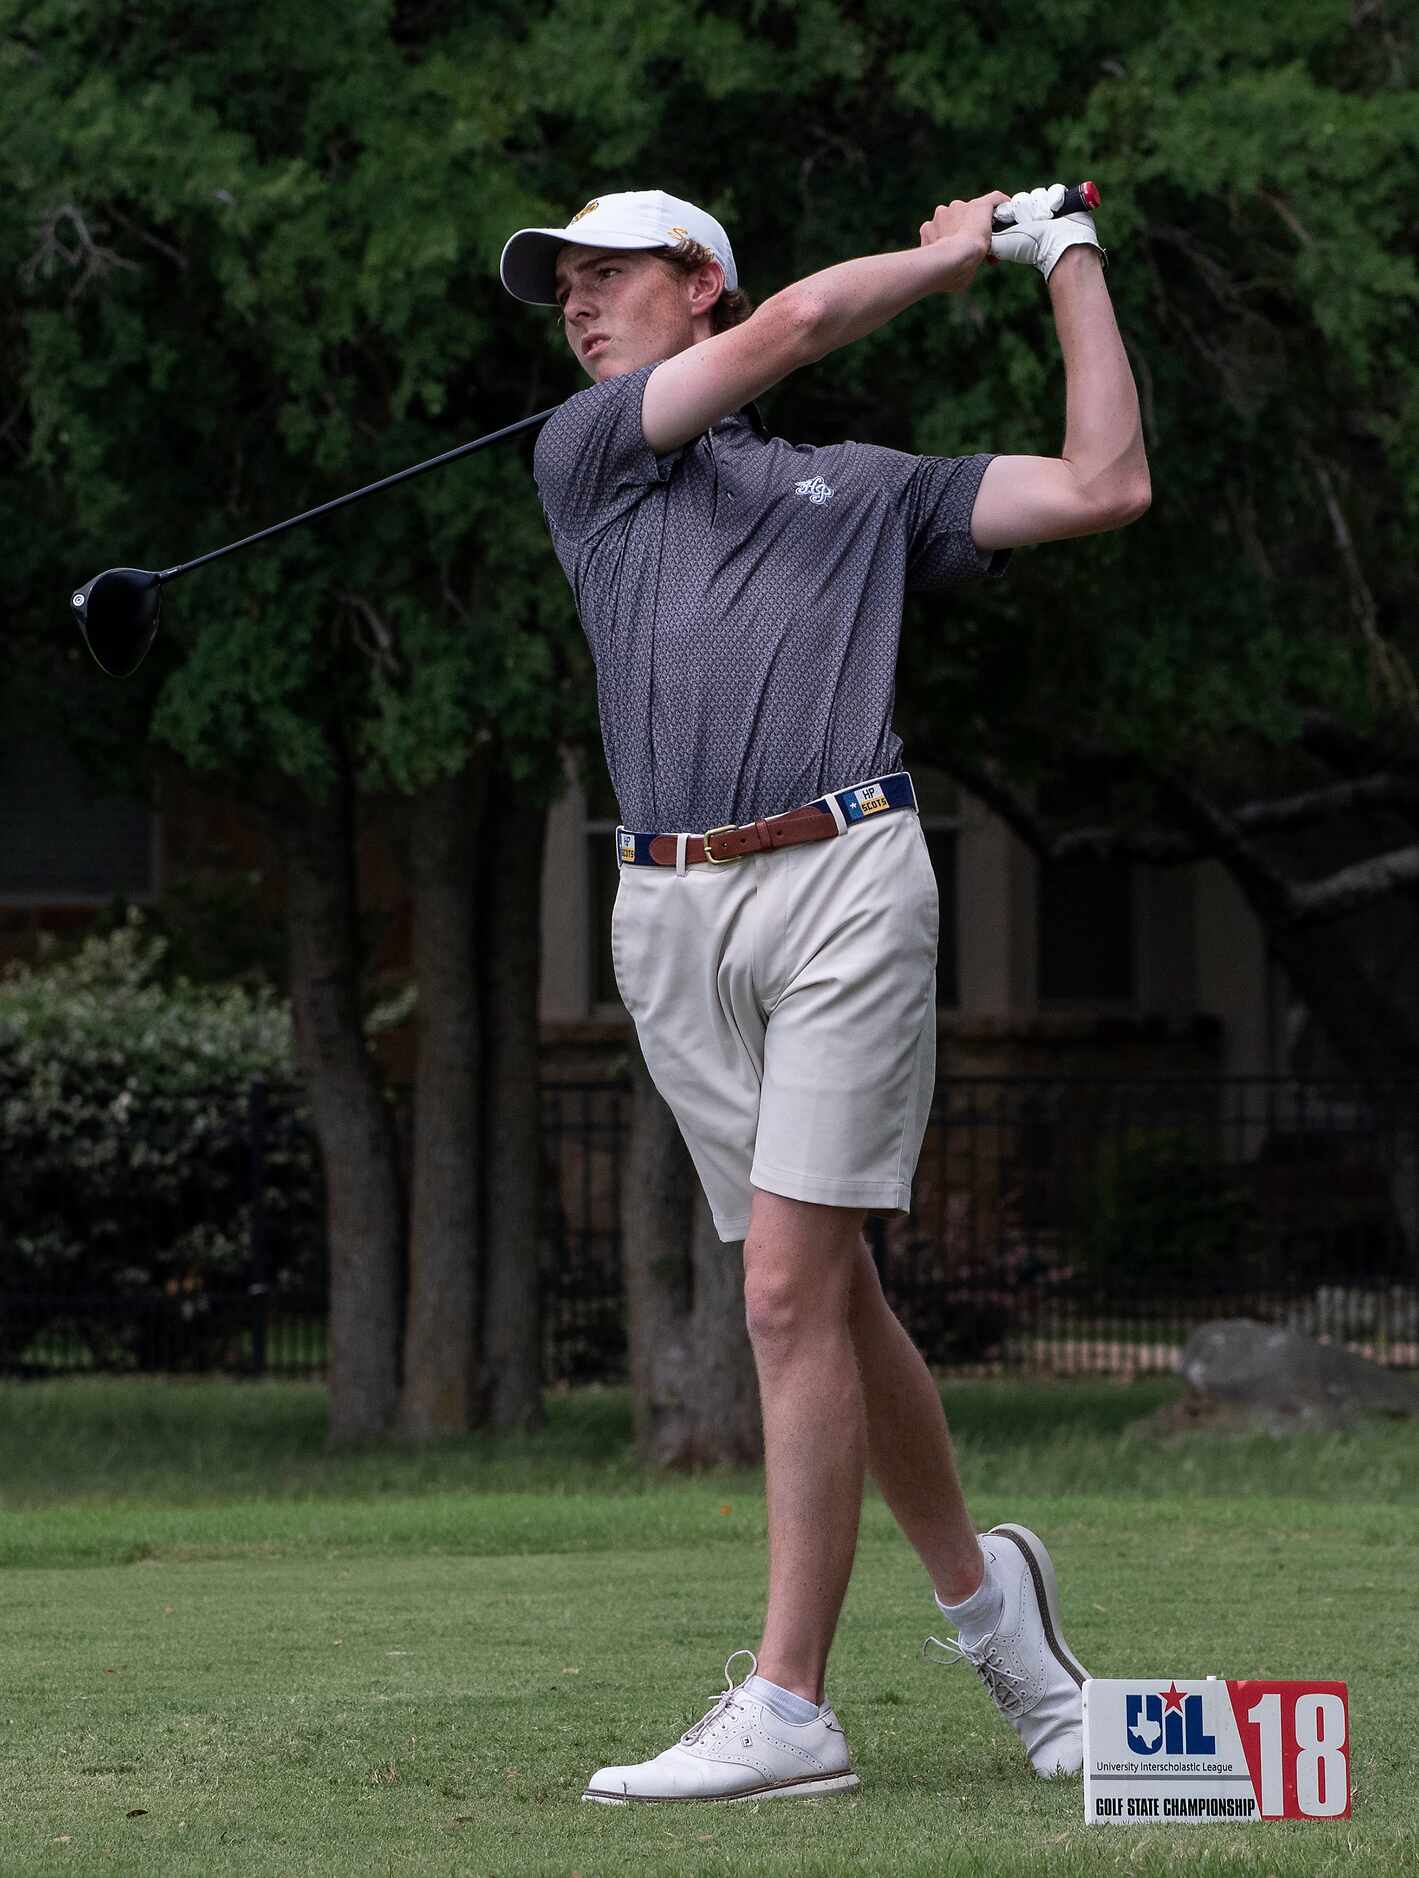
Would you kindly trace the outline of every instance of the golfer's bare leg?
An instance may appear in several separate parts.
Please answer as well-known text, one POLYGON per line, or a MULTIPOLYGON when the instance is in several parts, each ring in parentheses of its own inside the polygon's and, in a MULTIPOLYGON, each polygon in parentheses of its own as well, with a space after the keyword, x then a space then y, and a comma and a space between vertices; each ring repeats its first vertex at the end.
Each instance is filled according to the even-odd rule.
POLYGON ((984 1563, 975 1529, 965 1505, 939 1392, 924 1361, 886 1300, 866 1240, 858 1237, 848 1322, 862 1379, 867 1428, 869 1469, 902 1531, 922 1559, 943 1602, 961 1603, 981 1584, 984 1563))
POLYGON ((757 1655, 759 1674, 806 1699, 821 1703, 826 1662, 852 1567, 865 1476, 866 1432, 862 1394, 849 1319, 863 1218, 862 1212, 795 1201, 755 1189, 744 1248, 746 1316, 757 1369, 763 1415, 769 1554, 769 1606, 757 1655))

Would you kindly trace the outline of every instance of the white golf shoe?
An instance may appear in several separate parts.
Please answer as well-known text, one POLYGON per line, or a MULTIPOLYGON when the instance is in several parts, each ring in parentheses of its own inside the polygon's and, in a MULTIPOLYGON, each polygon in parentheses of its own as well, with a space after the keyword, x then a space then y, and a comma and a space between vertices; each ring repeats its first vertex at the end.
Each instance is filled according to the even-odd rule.
POLYGON ((665 1803, 696 1801, 736 1802, 782 1797, 805 1797, 850 1791, 858 1787, 843 1732, 831 1709, 803 1724, 788 1723, 731 1679, 730 1665, 738 1655, 749 1656, 752 1676, 758 1668, 752 1651, 735 1651, 725 1664, 726 1688, 706 1714, 671 1747, 653 1759, 636 1765, 603 1767, 591 1777, 581 1800, 610 1804, 665 1803))
POLYGON ((1049 1555, 1039 1538, 1023 1527, 1006 1524, 982 1536, 981 1545, 1004 1592, 1004 1611, 994 1631, 968 1649, 955 1640, 926 1639, 923 1655, 934 1645, 951 1661, 965 1661, 976 1671, 998 1709, 1021 1738, 1036 1773, 1044 1777, 1080 1772, 1083 1763, 1082 1686, 1088 1673, 1072 1654, 1061 1632, 1055 1575, 1049 1555))

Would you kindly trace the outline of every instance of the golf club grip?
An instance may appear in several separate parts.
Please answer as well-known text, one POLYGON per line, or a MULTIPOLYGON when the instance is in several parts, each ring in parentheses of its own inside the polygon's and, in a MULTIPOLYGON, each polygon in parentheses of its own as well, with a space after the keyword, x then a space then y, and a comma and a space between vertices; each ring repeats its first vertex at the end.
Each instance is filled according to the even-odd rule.
MULTIPOLYGON (((1064 196, 1059 206, 1053 213, 1054 220, 1073 213, 1092 211, 1100 205, 1101 197, 1097 184, 1087 180, 1066 188, 1064 196)), ((992 224, 994 229, 1001 232, 1013 226, 1015 221, 1014 213, 1008 204, 998 205, 993 213, 992 224)))

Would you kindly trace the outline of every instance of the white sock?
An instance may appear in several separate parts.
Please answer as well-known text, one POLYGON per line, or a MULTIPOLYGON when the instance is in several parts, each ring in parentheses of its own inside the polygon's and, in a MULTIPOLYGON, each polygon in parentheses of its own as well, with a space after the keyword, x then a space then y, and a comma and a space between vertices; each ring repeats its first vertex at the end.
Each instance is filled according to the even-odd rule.
POLYGON ((999 1622, 1004 1610, 1004 1592, 993 1573, 990 1560, 986 1557, 984 1574, 981 1584, 968 1598, 957 1604, 948 1605, 933 1593, 938 1608, 957 1631, 960 1644, 965 1648, 973 1648, 991 1634, 999 1622))
POLYGON ((820 1713, 820 1706, 784 1688, 761 1676, 754 1674, 747 1678, 743 1686, 744 1690, 766 1706, 784 1722, 802 1724, 817 1718, 820 1713))

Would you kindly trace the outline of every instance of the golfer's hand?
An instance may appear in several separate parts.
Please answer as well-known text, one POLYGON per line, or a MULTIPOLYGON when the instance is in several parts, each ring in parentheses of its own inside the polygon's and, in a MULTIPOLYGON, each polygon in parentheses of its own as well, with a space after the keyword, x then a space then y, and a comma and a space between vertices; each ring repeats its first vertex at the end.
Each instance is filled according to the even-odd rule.
POLYGON ((1065 185, 1058 183, 1006 197, 1014 214, 1014 227, 994 233, 990 240, 990 258, 1036 266, 1046 279, 1067 247, 1085 242, 1103 255, 1092 215, 1085 210, 1055 219, 1052 212, 1064 198, 1065 185))
POLYGON ((924 248, 949 240, 954 250, 965 244, 961 258, 951 266, 939 290, 943 292, 958 292, 967 287, 989 252, 991 239, 991 215, 996 205, 1009 199, 1004 192, 995 191, 967 201, 957 199, 946 205, 938 205, 932 218, 920 225, 920 245, 924 248))

